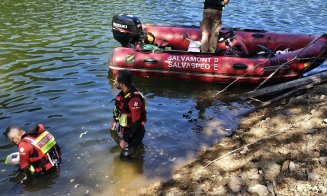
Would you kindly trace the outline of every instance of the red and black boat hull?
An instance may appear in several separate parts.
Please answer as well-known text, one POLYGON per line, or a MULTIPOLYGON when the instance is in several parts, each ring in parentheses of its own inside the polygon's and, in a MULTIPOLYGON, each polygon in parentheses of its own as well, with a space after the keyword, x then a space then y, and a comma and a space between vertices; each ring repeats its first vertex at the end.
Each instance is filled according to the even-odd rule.
MULTIPOLYGON (((299 77, 304 73, 322 64, 327 58, 327 35, 309 35, 278 33, 269 33, 259 30, 249 30, 233 29, 236 38, 234 42, 242 52, 242 56, 201 53, 199 52, 187 52, 189 41, 185 39, 185 34, 189 39, 199 41, 201 38, 201 32, 199 28, 193 27, 153 26, 149 25, 143 27, 146 32, 150 32, 155 36, 157 41, 164 40, 168 42, 172 45, 174 50, 146 50, 124 47, 115 48, 110 59, 109 68, 115 73, 119 70, 128 70, 132 72, 136 75, 145 76, 154 76, 168 78, 178 78, 188 80, 195 80, 207 82, 224 82, 251 83, 256 84, 266 80, 270 82, 280 82, 293 79, 299 77), (279 50, 288 51, 282 54, 273 53, 265 56, 257 55, 261 48, 257 45, 262 45, 275 52, 279 50)), ((218 48, 227 49, 225 43, 218 43, 218 48)), ((228 31, 223 29, 222 33, 228 31)))

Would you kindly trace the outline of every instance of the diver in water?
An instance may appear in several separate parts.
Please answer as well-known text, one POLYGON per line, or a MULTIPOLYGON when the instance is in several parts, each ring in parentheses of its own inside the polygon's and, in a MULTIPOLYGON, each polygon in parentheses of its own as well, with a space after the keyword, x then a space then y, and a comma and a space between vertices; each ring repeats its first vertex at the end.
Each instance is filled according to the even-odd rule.
POLYGON ((55 140, 54 136, 44 128, 43 124, 38 124, 32 132, 27 133, 19 127, 15 126, 9 126, 3 134, 5 135, 7 139, 14 143, 18 146, 18 152, 8 155, 5 164, 20 164, 20 174, 22 174, 23 181, 31 177, 35 176, 48 174, 54 171, 58 174, 61 161, 61 152, 60 148, 55 140))

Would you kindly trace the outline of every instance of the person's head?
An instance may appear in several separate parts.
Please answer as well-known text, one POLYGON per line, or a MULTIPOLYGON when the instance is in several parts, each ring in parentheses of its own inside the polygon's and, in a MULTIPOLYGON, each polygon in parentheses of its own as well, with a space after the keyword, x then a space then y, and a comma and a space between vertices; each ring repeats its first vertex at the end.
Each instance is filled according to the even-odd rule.
POLYGON ((25 131, 24 131, 18 127, 16 126, 9 126, 3 134, 4 135, 5 135, 7 139, 16 144, 19 144, 21 140, 21 138, 25 133, 25 131))
POLYGON ((127 89, 131 87, 132 83, 132 76, 130 72, 126 70, 119 70, 115 80, 115 84, 114 84, 117 89, 124 90, 124 88, 128 88, 127 89))

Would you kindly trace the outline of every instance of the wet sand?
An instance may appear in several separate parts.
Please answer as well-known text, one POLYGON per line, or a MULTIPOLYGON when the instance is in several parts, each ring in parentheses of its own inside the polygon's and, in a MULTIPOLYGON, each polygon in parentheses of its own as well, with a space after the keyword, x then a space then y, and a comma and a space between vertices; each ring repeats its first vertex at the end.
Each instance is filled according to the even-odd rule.
POLYGON ((198 159, 176 171, 171 179, 165 182, 159 182, 137 190, 138 195, 224 195, 232 194, 251 195, 327 195, 327 189, 327 100, 327 84, 321 84, 306 91, 275 103, 269 107, 258 110, 244 117, 241 121, 240 128, 231 136, 220 141, 208 149, 199 153, 198 159))

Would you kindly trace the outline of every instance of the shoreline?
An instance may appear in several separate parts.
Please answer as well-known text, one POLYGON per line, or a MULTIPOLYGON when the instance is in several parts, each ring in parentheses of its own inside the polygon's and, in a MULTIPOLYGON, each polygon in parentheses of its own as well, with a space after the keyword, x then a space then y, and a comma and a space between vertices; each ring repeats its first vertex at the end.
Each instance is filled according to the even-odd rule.
POLYGON ((302 94, 298 93, 247 115, 241 119, 240 126, 230 137, 226 137, 203 152, 191 163, 175 171, 171 179, 165 182, 157 183, 137 190, 138 195, 224 195, 229 194, 256 195, 298 195, 327 194, 327 147, 327 84, 325 83, 313 87, 302 94))

